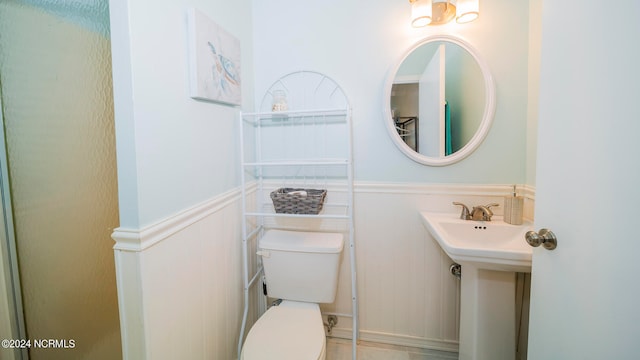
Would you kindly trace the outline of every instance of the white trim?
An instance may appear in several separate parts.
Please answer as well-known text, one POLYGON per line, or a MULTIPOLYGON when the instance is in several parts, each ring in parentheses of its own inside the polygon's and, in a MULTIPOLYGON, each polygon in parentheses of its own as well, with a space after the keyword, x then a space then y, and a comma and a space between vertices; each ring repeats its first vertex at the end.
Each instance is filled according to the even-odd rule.
POLYGON ((536 192, 536 187, 532 185, 525 184, 520 187, 517 188, 519 195, 521 195, 528 199, 533 200, 535 200, 536 192))
POLYGON ((142 251, 168 238, 172 235, 199 221, 205 217, 218 211, 232 202, 240 199, 241 190, 239 187, 228 191, 195 206, 177 213, 158 222, 147 226, 141 229, 116 228, 112 234, 112 238, 117 242, 114 246, 114 250, 138 252, 142 251))
POLYGON ((420 75, 399 75, 394 78, 393 84, 412 84, 418 83, 420 79, 420 75))
MULTIPOLYGON (((242 188, 238 187, 216 196, 191 208, 184 210, 157 222, 139 229, 116 228, 112 234, 112 238, 116 241, 115 250, 140 252, 156 244, 226 206, 230 203, 240 199, 242 188)), ((363 182, 354 183, 354 193, 417 194, 467 195, 478 196, 505 196, 512 193, 513 184, 495 184, 491 185, 469 184, 432 184, 408 183, 363 182)), ((516 184, 516 188, 519 195, 531 200, 535 199, 535 186, 523 184, 516 184)), ((255 190, 256 182, 247 185, 249 192, 255 190)))
MULTIPOLYGON (((355 182, 355 193, 387 193, 410 194, 430 194, 453 195, 497 196, 505 196, 512 193, 514 184, 491 184, 487 185, 473 184, 434 184, 412 183, 393 183, 371 182, 355 182)), ((531 199, 535 198, 535 188, 527 185, 516 184, 517 193, 531 199)))
MULTIPOLYGON (((412 336, 402 335, 380 332, 370 331, 361 329, 359 332, 360 340, 394 345, 405 346, 428 349, 453 352, 459 352, 459 345, 457 341, 452 341, 431 339, 412 336)), ((351 339, 351 328, 333 328, 332 331, 331 337, 346 339, 351 339)))
MULTIPOLYGON (((140 267, 130 261, 126 261, 125 257, 133 254, 129 252, 115 251, 115 262, 117 286, 117 290, 123 359, 147 359, 147 344, 145 336, 144 295, 142 289, 142 283, 140 267)), ((138 256, 135 252, 133 256, 138 256)))

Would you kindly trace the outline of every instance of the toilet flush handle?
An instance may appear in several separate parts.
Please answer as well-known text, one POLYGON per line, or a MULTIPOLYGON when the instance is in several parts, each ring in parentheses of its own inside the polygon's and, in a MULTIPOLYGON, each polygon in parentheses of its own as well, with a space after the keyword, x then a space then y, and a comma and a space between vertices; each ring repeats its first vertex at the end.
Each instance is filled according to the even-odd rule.
POLYGON ((264 258, 269 258, 270 256, 270 252, 267 250, 260 250, 255 253, 259 256, 266 257, 264 258))

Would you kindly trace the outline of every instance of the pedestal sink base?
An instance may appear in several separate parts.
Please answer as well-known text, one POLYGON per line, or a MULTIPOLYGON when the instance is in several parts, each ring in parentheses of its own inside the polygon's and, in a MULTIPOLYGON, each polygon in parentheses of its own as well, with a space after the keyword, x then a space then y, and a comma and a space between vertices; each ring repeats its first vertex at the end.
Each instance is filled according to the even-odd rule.
POLYGON ((531 272, 531 247, 524 241, 524 234, 532 228, 532 224, 512 225, 503 222, 500 216, 489 222, 461 220, 457 214, 421 212, 421 217, 425 226, 447 255, 454 261, 461 265, 461 301, 459 356, 459 360, 514 360, 516 356, 516 272, 531 272))
POLYGON ((466 300, 461 302, 459 360, 514 360, 516 353, 516 325, 515 312, 516 274, 512 272, 487 270, 479 269, 470 264, 461 263, 462 267, 461 290, 461 298, 466 300))

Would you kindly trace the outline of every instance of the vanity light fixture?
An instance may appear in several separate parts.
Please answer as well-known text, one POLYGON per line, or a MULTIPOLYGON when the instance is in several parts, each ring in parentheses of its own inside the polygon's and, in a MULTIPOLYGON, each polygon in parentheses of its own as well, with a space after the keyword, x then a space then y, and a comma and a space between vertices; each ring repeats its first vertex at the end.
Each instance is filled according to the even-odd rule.
POLYGON ((458 0, 457 5, 456 22, 461 23, 467 23, 476 20, 479 15, 479 0, 458 0))
POLYGON ((475 20, 479 14, 479 0, 409 0, 411 7, 411 23, 413 27, 423 27, 429 25, 436 25, 445 24, 456 18, 457 23, 466 23, 475 20))
POLYGON ((411 4, 411 23, 413 27, 423 27, 428 25, 432 23, 432 0, 409 0, 411 4))

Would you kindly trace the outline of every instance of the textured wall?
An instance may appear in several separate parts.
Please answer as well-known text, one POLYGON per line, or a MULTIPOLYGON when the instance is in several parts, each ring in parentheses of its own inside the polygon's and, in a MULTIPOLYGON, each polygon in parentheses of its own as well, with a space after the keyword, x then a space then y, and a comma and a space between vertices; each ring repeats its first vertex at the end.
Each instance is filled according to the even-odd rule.
MULTIPOLYGON (((88 8, 86 22, 77 21, 80 17, 62 17, 51 12, 61 1, 24 2, 20 1, 2 1, 0 7, 0 72, 17 241, 27 332, 29 339, 74 339, 76 344, 73 350, 38 349, 30 351, 31 359, 115 359, 121 357, 120 336, 111 232, 118 223, 118 213, 110 53, 110 42, 104 33, 86 25, 97 19, 106 19, 98 13, 106 8, 106 1, 101 1, 102 7, 88 8)), ((108 29, 108 23, 102 22, 102 29, 108 29)))

